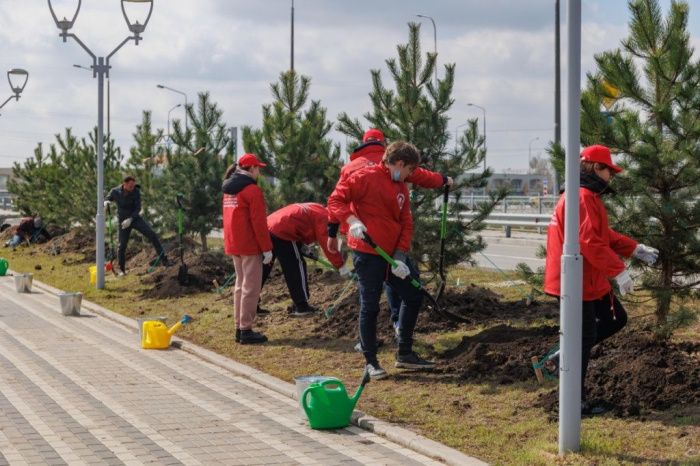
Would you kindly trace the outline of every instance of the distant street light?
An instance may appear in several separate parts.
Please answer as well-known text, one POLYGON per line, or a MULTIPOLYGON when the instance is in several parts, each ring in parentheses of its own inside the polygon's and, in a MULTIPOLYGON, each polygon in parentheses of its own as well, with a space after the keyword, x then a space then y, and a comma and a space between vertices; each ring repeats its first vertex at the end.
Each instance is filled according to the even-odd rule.
POLYGON ((171 121, 170 116, 171 112, 177 108, 181 107, 182 105, 183 104, 178 104, 174 106, 168 111, 167 128, 167 132, 168 140, 171 141, 170 122, 171 121))
POLYGON ((8 102, 14 98, 17 102, 19 100, 20 96, 26 85, 28 78, 28 73, 26 70, 18 68, 13 68, 7 72, 8 82, 13 93, 14 94, 9 97, 0 105, 0 109, 4 107, 8 102), (13 80, 18 80, 20 81, 13 82, 13 80))
POLYGON ((538 138, 540 137, 536 137, 532 139, 531 139, 529 143, 528 154, 528 174, 532 173, 531 172, 531 151, 532 143, 540 139, 538 138))
POLYGON ((486 162, 487 145, 486 124, 486 109, 483 107, 479 105, 472 103, 468 103, 467 106, 470 106, 478 108, 482 110, 483 114, 483 127, 484 145, 484 149, 485 153, 483 162, 484 164, 483 170, 484 169, 485 171, 487 167, 486 162))
POLYGON ((157 84, 157 88, 169 90, 176 93, 183 95, 185 99, 185 131, 187 131, 188 127, 188 113, 187 109, 188 103, 188 99, 187 94, 183 92, 164 85, 162 84, 157 84))
MULTIPOLYGON (((110 84, 110 80, 108 77, 106 81, 107 83, 107 134, 111 134, 110 124, 111 120, 111 97, 110 84)), ((73 67, 89 71, 93 71, 89 68, 78 64, 73 64, 73 67)))
POLYGON ((463 127, 469 124, 469 122, 465 122, 465 123, 458 125, 455 129, 455 151, 459 150, 458 149, 458 140, 459 128, 463 127))
POLYGON ((104 289, 105 260, 104 253, 105 245, 104 234, 105 230, 104 213, 104 130, 103 126, 104 114, 104 81, 105 77, 109 78, 110 58, 130 40, 134 40, 136 46, 142 40, 141 35, 144 31, 153 11, 153 0, 121 0, 121 9, 129 30, 132 34, 119 43, 115 49, 105 57, 98 57, 74 34, 68 31, 73 27, 81 6, 81 0, 78 0, 78 5, 70 21, 66 17, 59 21, 52 5, 52 0, 48 0, 48 5, 56 26, 61 30, 60 36, 65 43, 69 37, 76 41, 88 54, 92 59, 93 63, 91 67, 93 74, 98 80, 97 157, 97 201, 95 223, 96 221, 96 264, 97 270, 96 289, 104 289), (133 23, 126 10, 125 4, 138 4, 148 4, 148 12, 142 24, 137 20, 133 23))
POLYGON ((415 15, 421 18, 429 19, 432 23, 434 31, 434 52, 436 57, 435 60, 435 84, 437 88, 438 82, 438 78, 437 74, 438 70, 437 63, 437 45, 436 24, 433 18, 429 16, 420 14, 415 15))

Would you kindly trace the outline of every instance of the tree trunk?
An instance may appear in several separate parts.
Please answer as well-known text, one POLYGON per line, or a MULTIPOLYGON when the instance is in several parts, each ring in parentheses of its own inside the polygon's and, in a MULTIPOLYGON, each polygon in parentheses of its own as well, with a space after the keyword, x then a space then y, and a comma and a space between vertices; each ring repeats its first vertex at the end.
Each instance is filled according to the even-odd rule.
POLYGON ((206 233, 202 232, 200 232, 200 238, 203 252, 208 252, 207 237, 206 233))
POLYGON ((658 325, 662 326, 666 324, 671 305, 672 295, 672 280, 673 268, 671 262, 667 260, 663 262, 661 276, 662 281, 661 286, 662 290, 657 299, 657 303, 655 313, 658 325))

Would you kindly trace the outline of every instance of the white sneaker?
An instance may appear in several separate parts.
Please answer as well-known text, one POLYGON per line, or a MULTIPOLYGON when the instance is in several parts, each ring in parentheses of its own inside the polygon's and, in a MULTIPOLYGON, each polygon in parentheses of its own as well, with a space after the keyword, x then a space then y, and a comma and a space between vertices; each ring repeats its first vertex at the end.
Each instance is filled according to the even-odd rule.
POLYGON ((372 380, 380 380, 388 377, 388 373, 378 364, 370 364, 372 363, 366 365, 366 370, 369 374, 372 380))
POLYGON ((120 270, 117 274, 117 276, 122 277, 126 275, 126 273, 122 270, 120 270))

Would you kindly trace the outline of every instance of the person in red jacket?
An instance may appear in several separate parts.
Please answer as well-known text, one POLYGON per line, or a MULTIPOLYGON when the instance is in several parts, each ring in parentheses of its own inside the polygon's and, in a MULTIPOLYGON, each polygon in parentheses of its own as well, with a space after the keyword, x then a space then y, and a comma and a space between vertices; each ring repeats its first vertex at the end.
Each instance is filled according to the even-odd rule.
POLYGON ((266 206, 262 190, 257 185, 257 179, 260 173, 260 168, 267 165, 258 160, 254 154, 245 154, 239 158, 237 165, 232 165, 227 171, 223 185, 223 214, 225 254, 233 256, 236 279, 234 290, 234 308, 236 327, 235 340, 243 344, 264 343, 268 338, 263 334, 252 330, 261 289, 263 265, 272 262, 272 245, 266 221, 266 206))
MULTIPOLYGON (((627 322, 626 311, 614 294, 609 279, 615 279, 622 295, 633 291, 633 283, 624 263, 618 256, 629 257, 633 256, 649 264, 657 262, 658 250, 636 242, 631 238, 616 232, 609 227, 606 210, 600 196, 607 193, 615 193, 608 183, 623 169, 613 163, 609 149, 601 145, 592 145, 581 151, 581 169, 579 194, 580 224, 579 231, 580 251, 583 258, 582 331, 582 414, 599 414, 605 411, 604 407, 591 405, 586 401, 584 383, 592 347, 621 330, 627 322)), ((545 265, 544 292, 559 298, 561 289, 560 276, 564 237, 564 226, 565 196, 561 195, 551 219, 547 234, 547 252, 545 265)))
MULTIPOLYGON (((384 155, 386 144, 384 133, 380 130, 375 128, 370 128, 364 133, 361 145, 356 148, 350 156, 350 161, 341 169, 339 183, 344 181, 358 170, 368 166, 380 164, 384 155)), ((417 166, 404 182, 420 187, 430 189, 435 189, 445 186, 452 186, 453 178, 417 166)), ((390 310, 390 316, 397 338, 399 329, 398 323, 401 301, 397 293, 389 284, 385 284, 385 290, 390 310)), ((337 234, 340 225, 337 219, 329 214, 328 225, 329 238, 328 243, 328 249, 332 251, 337 250, 338 240, 337 234)), ((347 225, 343 224, 339 231, 343 234, 347 235, 347 225)), ((409 264, 413 270, 418 271, 413 265, 409 264)), ((356 349, 361 351, 361 346, 357 345, 356 349)))
POLYGON ((330 251, 327 247, 327 222, 328 212, 323 205, 316 203, 299 203, 286 206, 274 212, 267 217, 267 223, 273 247, 272 251, 273 255, 272 262, 263 266, 263 286, 271 271, 275 260, 278 257, 293 304, 290 314, 294 316, 303 316, 319 313, 318 309, 308 304, 309 294, 306 263, 304 257, 306 246, 315 243, 319 243, 329 261, 337 268, 341 276, 349 277, 351 272, 344 264, 345 260, 339 251, 330 251))
POLYGON ((419 151, 413 145, 399 141, 391 144, 387 149, 381 164, 368 166, 359 170, 348 178, 338 182, 328 201, 328 209, 331 216, 348 224, 348 244, 353 252, 353 262, 358 279, 360 294, 359 330, 361 346, 366 362, 366 368, 373 379, 382 379, 388 374, 380 365, 377 358, 376 324, 383 282, 388 282, 399 294, 402 301, 399 317, 399 340, 395 366, 400 368, 419 369, 434 369, 434 363, 421 358, 413 350, 413 333, 423 297, 420 291, 412 286, 406 279, 411 273, 405 257, 411 246, 413 226, 408 190, 405 181, 418 166, 420 159, 419 151), (364 239, 365 233, 369 234, 377 245, 395 258, 397 265, 391 268, 364 239))

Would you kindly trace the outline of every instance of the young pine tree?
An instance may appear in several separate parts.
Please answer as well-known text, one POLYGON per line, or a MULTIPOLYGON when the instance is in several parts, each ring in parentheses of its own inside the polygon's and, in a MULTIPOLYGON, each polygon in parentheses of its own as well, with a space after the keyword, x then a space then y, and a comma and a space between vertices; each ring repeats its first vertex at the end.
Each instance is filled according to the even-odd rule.
POLYGON ((643 267, 643 288, 649 290, 656 301, 656 316, 663 334, 668 335, 676 322, 689 315, 684 308, 674 316, 670 314, 672 302, 688 296, 698 284, 700 269, 700 238, 697 233, 700 223, 700 62, 694 59, 687 26, 689 14, 688 3, 673 1, 665 19, 656 0, 634 0, 629 3, 631 16, 629 36, 622 41, 620 48, 596 55, 597 73, 588 75, 588 85, 582 96, 581 135, 584 146, 597 143, 606 145, 622 156, 625 172, 613 182, 618 194, 611 202, 610 216, 618 230, 658 249, 660 253, 658 262, 650 268, 633 260, 634 265, 643 267), (606 112, 600 112, 603 98, 616 98, 616 103, 606 112))
POLYGON ((318 202, 324 204, 334 187, 339 174, 340 165, 340 146, 332 142, 327 136, 333 126, 326 118, 326 110, 319 102, 313 100, 307 105, 309 95, 310 79, 305 76, 299 76, 292 70, 280 74, 279 81, 270 85, 275 102, 262 106, 263 120, 261 129, 243 128, 243 142, 245 150, 256 154, 268 164, 263 174, 273 176, 276 181, 274 189, 266 189, 272 196, 266 196, 269 211, 285 205, 296 202, 318 202))
MULTIPOLYGON (((397 45, 398 59, 392 58, 385 60, 394 88, 385 87, 380 70, 371 70, 372 88, 370 94, 372 109, 364 115, 370 127, 381 129, 389 142, 403 139, 417 146, 422 153, 422 166, 455 178, 455 184, 452 189, 446 241, 445 266, 471 260, 471 255, 485 248, 481 237, 473 234, 484 228, 482 221, 505 193, 499 193, 490 201, 479 206, 479 215, 467 224, 455 218, 466 206, 460 202, 462 190, 471 187, 483 187, 491 174, 490 170, 479 171, 485 157, 484 136, 479 134, 477 120, 470 120, 466 130, 460 136, 456 147, 449 147, 452 138, 448 130, 449 119, 447 114, 454 102, 452 96, 455 68, 454 64, 445 65, 445 78, 434 82, 436 55, 429 52, 423 59, 420 42, 420 24, 409 23, 409 43, 397 45)), ((414 258, 434 273, 438 269, 440 242, 440 208, 441 190, 417 189, 411 191, 411 203, 414 225, 412 250, 414 258)), ((354 139, 352 147, 357 146, 366 128, 359 121, 343 113, 339 117, 338 130, 354 139)))

